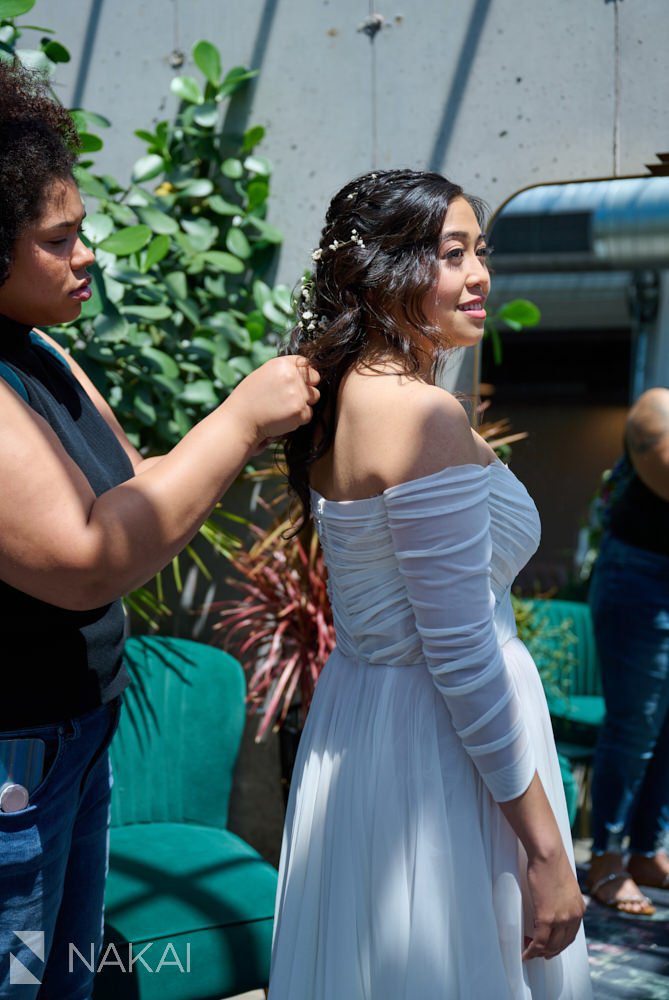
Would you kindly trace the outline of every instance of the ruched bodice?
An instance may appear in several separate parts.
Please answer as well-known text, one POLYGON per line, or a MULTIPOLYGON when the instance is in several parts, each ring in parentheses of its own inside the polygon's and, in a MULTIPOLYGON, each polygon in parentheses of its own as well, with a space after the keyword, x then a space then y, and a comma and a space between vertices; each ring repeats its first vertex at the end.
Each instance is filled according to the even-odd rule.
MULTIPOLYGON (((387 500, 410 489, 426 501, 432 495, 448 503, 443 483, 454 479, 457 494, 462 477, 479 476, 479 466, 463 466, 458 469, 447 469, 389 490, 378 496, 356 501, 331 501, 312 490, 313 514, 328 569, 328 588, 339 649, 347 655, 364 660, 371 664, 406 666, 425 662, 421 640, 403 579, 400 573, 389 522, 387 500)), ((513 580, 537 549, 540 538, 540 522, 536 507, 524 486, 504 463, 496 459, 483 470, 489 478, 488 502, 492 547, 490 563, 490 587, 495 600, 494 619, 498 640, 502 644, 517 634, 509 595, 513 580)))

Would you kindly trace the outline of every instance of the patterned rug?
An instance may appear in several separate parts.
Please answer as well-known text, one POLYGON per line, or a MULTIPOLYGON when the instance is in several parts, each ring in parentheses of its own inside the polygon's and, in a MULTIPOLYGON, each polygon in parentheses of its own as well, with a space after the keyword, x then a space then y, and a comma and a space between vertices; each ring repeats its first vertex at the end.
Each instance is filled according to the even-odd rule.
MULTIPOLYGON (((584 922, 589 954, 594 996, 598 1000, 669 1000, 669 890, 643 889, 658 909, 652 917, 641 917, 617 913, 588 898, 588 906, 584 922)), ((579 879, 583 890, 585 883, 585 870, 579 867, 579 879)))

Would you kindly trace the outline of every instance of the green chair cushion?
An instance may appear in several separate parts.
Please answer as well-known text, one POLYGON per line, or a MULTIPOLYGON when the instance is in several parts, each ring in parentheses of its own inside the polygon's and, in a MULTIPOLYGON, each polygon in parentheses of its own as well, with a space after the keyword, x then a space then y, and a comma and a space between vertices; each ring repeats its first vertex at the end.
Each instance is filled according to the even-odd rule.
POLYGON ((192 824, 152 823, 111 829, 110 872, 105 896, 106 946, 113 941, 127 964, 128 942, 132 942, 134 955, 148 942, 154 942, 145 957, 153 973, 136 961, 132 973, 119 979, 111 964, 96 977, 95 1000, 119 999, 113 983, 123 983, 127 991, 134 980, 133 990, 122 995, 163 1000, 209 1000, 260 987, 268 981, 277 872, 250 847, 231 832, 192 824), (175 949, 157 975, 155 969, 169 942, 175 949), (175 957, 186 966, 186 943, 190 943, 190 972, 181 972, 175 957))
POLYGON ((563 722, 598 728, 603 723, 605 712, 605 705, 603 697, 595 695, 572 695, 562 699, 549 699, 549 709, 552 717, 563 722))
POLYGON ((578 789, 576 781, 573 774, 570 761, 565 755, 558 753, 558 758, 565 794, 570 826, 573 826, 577 811, 578 803, 578 789))
POLYGON ((245 722, 245 680, 242 665, 220 649, 182 638, 141 636, 127 639, 124 659, 133 684, 124 691, 124 705, 118 730, 110 748, 115 782, 111 819, 113 827, 151 822, 199 824, 225 828, 233 773, 245 722))

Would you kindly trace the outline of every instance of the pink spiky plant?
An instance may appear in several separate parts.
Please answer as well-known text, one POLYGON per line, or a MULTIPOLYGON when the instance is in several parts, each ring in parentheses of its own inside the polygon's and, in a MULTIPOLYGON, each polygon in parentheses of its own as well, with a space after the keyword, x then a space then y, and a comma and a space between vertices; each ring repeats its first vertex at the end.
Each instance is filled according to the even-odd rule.
POLYGON ((336 643, 326 582, 327 573, 316 533, 311 524, 300 536, 286 537, 292 525, 286 519, 268 529, 250 525, 255 539, 249 548, 234 554, 230 560, 231 567, 239 576, 226 581, 242 594, 241 599, 224 601, 219 605, 220 621, 214 628, 219 631, 223 645, 240 660, 249 675, 248 702, 262 716, 255 740, 261 741, 271 728, 280 729, 291 706, 297 704, 301 721, 303 725, 321 669, 336 643))

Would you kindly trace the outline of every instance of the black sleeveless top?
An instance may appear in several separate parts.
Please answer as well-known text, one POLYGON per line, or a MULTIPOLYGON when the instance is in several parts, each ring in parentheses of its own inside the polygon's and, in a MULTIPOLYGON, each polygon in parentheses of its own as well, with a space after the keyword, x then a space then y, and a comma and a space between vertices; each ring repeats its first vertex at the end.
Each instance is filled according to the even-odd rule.
MULTIPOLYGON (((114 699, 129 682, 122 660, 124 637, 124 612, 120 600, 90 611, 70 611, 36 599, 0 580, 0 625, 3 651, 0 678, 0 731, 57 722, 86 713, 114 699)), ((66 364, 28 328, 0 316, 0 360, 12 370, 27 392, 30 406, 46 420, 98 496, 133 476, 132 464, 120 444, 66 364)))
POLYGON ((669 502, 664 500, 652 491, 635 472, 630 459, 626 443, 625 454, 629 468, 628 473, 629 478, 619 498, 613 506, 610 513, 609 530, 613 537, 632 546, 669 557, 669 502))

